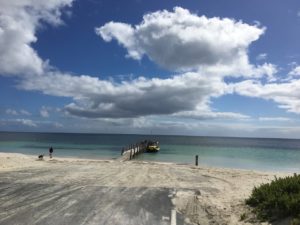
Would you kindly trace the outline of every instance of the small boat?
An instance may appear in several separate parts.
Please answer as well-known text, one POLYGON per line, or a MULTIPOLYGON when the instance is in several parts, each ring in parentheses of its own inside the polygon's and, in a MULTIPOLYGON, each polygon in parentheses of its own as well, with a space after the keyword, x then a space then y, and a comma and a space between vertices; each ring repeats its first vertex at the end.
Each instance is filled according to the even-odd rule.
POLYGON ((158 152, 160 150, 159 143, 158 141, 148 141, 146 149, 147 152, 158 152))

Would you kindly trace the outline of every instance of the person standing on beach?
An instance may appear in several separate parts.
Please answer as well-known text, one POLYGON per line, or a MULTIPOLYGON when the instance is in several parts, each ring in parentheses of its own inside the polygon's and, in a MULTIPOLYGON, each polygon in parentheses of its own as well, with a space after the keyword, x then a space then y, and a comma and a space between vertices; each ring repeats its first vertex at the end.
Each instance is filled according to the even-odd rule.
POLYGON ((49 155, 51 159, 52 157, 53 150, 52 146, 49 148, 49 155))

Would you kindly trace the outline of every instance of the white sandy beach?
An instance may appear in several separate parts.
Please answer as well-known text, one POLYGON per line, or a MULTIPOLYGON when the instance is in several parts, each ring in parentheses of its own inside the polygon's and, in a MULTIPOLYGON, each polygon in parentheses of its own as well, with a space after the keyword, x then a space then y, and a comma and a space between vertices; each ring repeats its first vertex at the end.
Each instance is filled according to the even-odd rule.
MULTIPOLYGON (((278 173, 216 168, 200 167, 189 165, 181 165, 169 163, 138 162, 134 161, 121 162, 114 160, 97 160, 62 158, 54 158, 50 160, 47 156, 44 161, 39 161, 36 156, 30 156, 13 153, 0 153, 0 174, 4 174, 17 173, 23 170, 35 172, 41 170, 50 172, 42 176, 33 176, 17 181, 24 183, 47 183, 68 185, 69 184, 75 184, 81 186, 89 186, 139 188, 143 187, 152 188, 169 188, 173 190, 172 201, 176 208, 177 212, 183 214, 187 222, 194 224, 260 224, 249 217, 244 221, 240 221, 240 217, 243 213, 250 214, 249 209, 245 206, 244 201, 250 194, 253 187, 263 183, 270 182, 275 176, 280 177, 292 174, 282 173, 278 173)), ((6 218, 10 218, 7 213, 6 218)))

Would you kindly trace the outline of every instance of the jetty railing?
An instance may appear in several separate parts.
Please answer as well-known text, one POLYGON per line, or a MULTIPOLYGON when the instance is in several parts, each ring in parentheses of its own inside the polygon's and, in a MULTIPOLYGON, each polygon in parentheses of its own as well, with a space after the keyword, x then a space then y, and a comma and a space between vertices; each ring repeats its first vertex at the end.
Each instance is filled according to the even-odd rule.
POLYGON ((132 144, 123 148, 122 147, 120 161, 128 161, 133 159, 138 155, 145 152, 146 150, 147 145, 147 141, 143 141, 145 142, 135 143, 137 144, 132 144))

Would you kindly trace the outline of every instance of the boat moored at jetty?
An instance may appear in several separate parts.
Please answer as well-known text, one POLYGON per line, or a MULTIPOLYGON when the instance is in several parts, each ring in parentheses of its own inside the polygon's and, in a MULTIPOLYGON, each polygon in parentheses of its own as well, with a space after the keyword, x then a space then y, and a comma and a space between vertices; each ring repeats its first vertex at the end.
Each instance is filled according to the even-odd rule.
POLYGON ((159 143, 158 141, 149 141, 147 142, 146 151, 149 152, 158 152, 160 150, 159 143))

